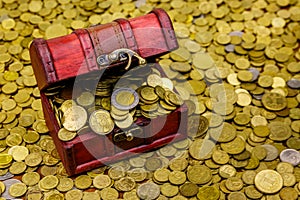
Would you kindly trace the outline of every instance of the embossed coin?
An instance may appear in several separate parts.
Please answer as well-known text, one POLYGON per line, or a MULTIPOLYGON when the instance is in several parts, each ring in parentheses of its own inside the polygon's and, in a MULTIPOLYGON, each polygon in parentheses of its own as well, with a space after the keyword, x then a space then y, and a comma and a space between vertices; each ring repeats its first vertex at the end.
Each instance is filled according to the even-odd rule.
POLYGON ((296 150, 292 149, 287 149, 283 150, 280 154, 280 159, 282 162, 286 162, 291 164, 295 166, 298 166, 296 165, 300 164, 300 152, 296 150))
POLYGON ((116 90, 115 90, 112 95, 111 98, 111 102, 117 109, 124 110, 129 110, 133 108, 139 103, 139 99, 138 95, 133 89, 129 88, 120 88, 116 90))
POLYGON ((87 120, 87 113, 85 109, 83 107, 79 106, 72 106, 65 111, 63 118, 63 124, 62 122, 63 127, 69 131, 76 131, 83 127, 85 124, 87 120))
POLYGON ((262 98, 262 102, 265 108, 269 109, 267 110, 278 111, 284 109, 287 105, 287 101, 285 97, 277 93, 265 93, 262 98))
POLYGON ((9 189, 9 194, 14 197, 19 197, 25 194, 27 190, 27 186, 23 183, 16 183, 12 185, 11 185, 9 189))
POLYGON ((140 199, 145 199, 150 200, 157 199, 160 193, 160 188, 157 184, 149 182, 148 183, 144 183, 138 186, 137 190, 137 194, 140 199))
POLYGON ((268 170, 263 170, 256 174, 254 181, 256 188, 262 192, 269 194, 272 194, 278 192, 283 186, 283 180, 280 174, 274 170, 266 169, 268 170))
POLYGON ((66 130, 67 129, 63 128, 59 130, 58 133, 58 138, 62 141, 69 141, 75 138, 77 134, 74 130, 74 132, 66 130))
POLYGON ((101 135, 105 135, 109 133, 113 130, 114 126, 114 123, 108 111, 101 109, 99 110, 97 110, 92 113, 89 119, 89 124, 92 130, 96 133, 101 135))

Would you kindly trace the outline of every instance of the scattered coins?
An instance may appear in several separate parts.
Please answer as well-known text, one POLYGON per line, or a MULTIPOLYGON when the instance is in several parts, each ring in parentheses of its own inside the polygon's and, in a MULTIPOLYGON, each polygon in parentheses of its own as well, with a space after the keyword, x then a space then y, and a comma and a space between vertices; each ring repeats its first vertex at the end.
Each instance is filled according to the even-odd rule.
POLYGON ((68 200, 93 199, 196 199, 226 199, 230 200, 259 199, 298 199, 300 187, 299 180, 299 118, 300 89, 299 62, 300 58, 299 45, 299 2, 295 0, 253 1, 184 1, 180 0, 160 1, 156 0, 142 1, 70 1, 66 0, 52 1, 24 1, 2 0, 0 6, 2 15, 0 26, 0 187, 1 199, 64 199, 68 200), (30 61, 29 47, 33 38, 43 38, 48 39, 69 34, 76 28, 85 28, 92 25, 109 23, 115 19, 142 16, 156 7, 164 8, 171 17, 180 49, 156 59, 163 71, 148 67, 133 67, 123 75, 118 69, 108 76, 104 74, 99 81, 99 75, 78 77, 81 87, 75 87, 67 81, 43 91, 42 100, 46 94, 57 120, 51 119, 51 123, 57 123, 60 129, 57 136, 62 141, 71 142, 89 130, 102 135, 108 134, 111 128, 130 129, 139 117, 143 117, 149 120, 169 114, 175 110, 184 102, 188 108, 188 142, 170 144, 165 148, 122 161, 111 166, 102 167, 74 177, 68 178, 45 122, 41 97, 30 61), (93 113, 100 110, 102 116, 92 117, 93 113), (96 87, 89 88, 92 82, 96 87), (92 130, 90 121, 94 122, 92 130))

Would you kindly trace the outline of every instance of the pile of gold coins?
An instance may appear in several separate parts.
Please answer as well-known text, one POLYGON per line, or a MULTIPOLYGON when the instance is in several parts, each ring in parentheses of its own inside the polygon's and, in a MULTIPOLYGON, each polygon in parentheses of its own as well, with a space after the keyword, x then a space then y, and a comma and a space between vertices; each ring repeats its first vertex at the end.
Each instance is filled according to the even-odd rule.
MULTIPOLYGON (((70 200, 91 199, 164 199, 237 200, 252 199, 275 200, 298 200, 300 192, 300 169, 299 165, 300 135, 300 74, 300 52, 299 48, 300 30, 300 3, 296 0, 150 0, 144 1, 118 0, 96 1, 64 0, 1 0, 0 5, 0 138, 0 199, 65 199, 70 200), (68 34, 75 29, 88 27, 92 25, 108 23, 117 18, 129 18, 143 15, 158 7, 165 9, 171 17, 179 44, 179 49, 157 60, 181 98, 189 109, 188 139, 168 145, 156 151, 144 154, 73 177, 67 177, 52 139, 49 135, 42 111, 40 96, 33 71, 31 66, 28 47, 34 38, 43 38, 48 39, 68 34)), ((68 141, 86 127, 88 117, 80 129, 77 123, 73 124, 66 112, 69 103, 79 110, 92 102, 96 105, 90 109, 84 109, 87 117, 101 109, 101 113, 95 113, 96 116, 108 115, 117 121, 140 115, 151 118, 170 111, 169 108, 180 102, 166 91, 163 102, 160 97, 161 85, 170 90, 168 80, 161 80, 156 86, 145 80, 133 87, 129 87, 128 79, 123 82, 117 82, 118 76, 96 82, 94 90, 81 90, 72 101, 69 85, 64 85, 64 88, 49 90, 47 94, 54 97, 53 107, 59 121, 71 130, 62 129, 60 133, 62 140, 68 141), (132 88, 139 96, 139 105, 121 114, 110 101, 111 95, 120 88, 132 88), (95 95, 86 94, 81 97, 80 93, 94 91, 95 95), (115 90, 111 89, 112 85, 116 85, 115 90)), ((118 101, 122 107, 133 103, 135 98, 131 98, 126 102, 118 101)), ((146 77, 158 75, 155 70, 150 73, 141 73, 146 77)), ((137 76, 132 76, 130 80, 135 80, 137 76)), ((101 132, 109 130, 109 125, 101 132)), ((130 98, 136 94, 131 92, 130 98)))
POLYGON ((162 115, 167 115, 176 109, 184 103, 180 96, 173 91, 174 87, 172 81, 165 77, 161 78, 162 74, 158 69, 152 69, 151 66, 138 66, 137 69, 133 69, 130 73, 125 74, 124 77, 118 76, 111 77, 111 74, 100 79, 94 92, 89 90, 86 86, 85 80, 80 80, 81 86, 85 86, 78 91, 78 87, 74 86, 74 91, 65 91, 73 89, 61 87, 50 88, 46 93, 49 98, 59 124, 61 128, 58 133, 59 139, 63 141, 69 141, 75 138, 77 134, 88 128, 97 134, 104 135, 111 133, 116 125, 119 128, 124 130, 130 128, 138 117, 155 118, 162 115), (148 71, 148 76, 138 77, 133 75, 148 71), (69 93, 73 99, 65 99, 64 93, 69 93), (107 80, 115 80, 110 82, 109 87, 101 85, 107 83, 107 80), (99 93, 98 88, 102 88, 106 87, 104 92, 99 93), (124 82, 129 85, 124 86, 124 82))

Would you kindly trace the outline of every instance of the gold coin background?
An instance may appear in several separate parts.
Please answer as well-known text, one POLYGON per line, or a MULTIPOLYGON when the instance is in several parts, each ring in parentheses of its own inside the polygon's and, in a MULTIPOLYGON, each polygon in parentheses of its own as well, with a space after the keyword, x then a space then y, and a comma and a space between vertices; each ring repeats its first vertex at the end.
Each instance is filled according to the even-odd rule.
MULTIPOLYGON (((211 193, 210 199, 263 199, 296 199, 300 192, 300 168, 280 161, 279 154, 282 150, 289 148, 300 150, 299 72, 300 6, 297 0, 212 1, 155 0, 139 1, 124 0, 94 1, 65 0, 49 1, 25 1, 3 0, 0 4, 1 15, 0 26, 0 147, 0 176, 4 177, 9 172, 24 183, 7 187, 4 180, 0 182, 0 193, 4 197, 8 195, 39 199, 43 196, 47 199, 100 199, 118 198, 131 199, 164 199, 171 198, 183 199, 194 198, 205 199, 211 193), (117 18, 127 18, 141 16, 151 11, 155 7, 165 8, 173 22, 180 48, 158 60, 184 101, 189 100, 195 104, 191 117, 201 115, 209 120, 210 139, 217 140, 216 149, 202 157, 201 151, 193 145, 191 156, 187 149, 194 141, 193 134, 188 133, 189 137, 186 146, 171 144, 168 148, 114 164, 123 167, 126 171, 138 168, 145 169, 146 160, 151 157, 160 158, 162 168, 151 172, 147 175, 131 174, 137 183, 133 190, 124 192, 114 186, 114 181, 109 181, 106 175, 107 184, 99 185, 96 180, 103 174, 107 174, 107 166, 87 172, 82 184, 78 175, 67 180, 65 171, 56 151, 53 141, 49 134, 44 118, 37 83, 31 66, 28 48, 33 38, 43 38, 48 39, 68 34, 77 28, 84 28, 96 24, 105 24, 117 18), (206 177, 205 184, 181 183, 177 178, 182 177, 189 172, 187 177, 195 182, 199 181, 196 173, 194 179, 190 177, 198 164, 205 166, 205 174, 199 174, 206 177), (220 102, 225 100, 233 105, 232 109, 220 112, 220 102), (210 90, 221 78, 224 89, 217 92, 210 90), (222 150, 230 157, 220 161, 214 154, 222 150), (226 122, 225 129, 218 134, 212 130, 221 130, 220 113, 226 122), (266 148, 265 157, 257 154, 257 149, 266 148), (243 180, 243 189, 230 187, 241 183, 243 180), (218 116, 210 114, 214 108, 218 108, 218 116), (289 80, 298 80, 296 89, 289 80), (181 82, 186 79, 190 82, 189 87, 181 82), (180 162, 172 161, 174 157, 184 159, 180 162), (183 186, 192 184, 190 191, 183 186), (147 189, 153 189, 153 194, 147 193, 147 189), (279 130, 289 130, 287 135, 279 130), (48 186, 49 191, 38 186, 48 186), (18 154, 18 149, 27 149, 18 154), (276 189, 271 187, 276 181, 276 189), (277 179, 272 177, 272 173, 276 174, 277 179), (263 181, 271 186, 262 185, 263 181), (244 88, 247 92, 238 92, 244 88), (257 74, 250 74, 253 69, 257 74), (279 177, 283 177, 282 185, 279 177), (267 176, 260 176, 267 172, 267 176)), ((153 87, 164 84, 156 75, 147 81, 153 87)), ((207 134, 198 133, 198 137, 208 138, 207 134)), ((189 131, 198 132, 197 128, 190 126, 189 131)), ((107 90, 103 89, 97 92, 107 95, 107 90)))

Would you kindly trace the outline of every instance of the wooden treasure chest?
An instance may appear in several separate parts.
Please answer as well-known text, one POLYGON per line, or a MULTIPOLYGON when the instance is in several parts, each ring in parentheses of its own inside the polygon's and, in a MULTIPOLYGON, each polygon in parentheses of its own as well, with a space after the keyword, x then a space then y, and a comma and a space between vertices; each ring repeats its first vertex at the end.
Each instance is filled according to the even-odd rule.
POLYGON ((31 43, 30 54, 32 64, 41 94, 41 98, 46 122, 59 154, 68 174, 73 175, 144 152, 149 151, 175 141, 185 138, 187 133, 187 107, 173 88, 172 82, 165 75, 161 67, 154 61, 157 57, 176 49, 178 45, 171 22, 166 12, 161 9, 156 9, 146 15, 128 20, 124 19, 118 19, 108 24, 93 26, 89 28, 76 30, 68 35, 47 40, 41 39, 36 39, 31 43))

